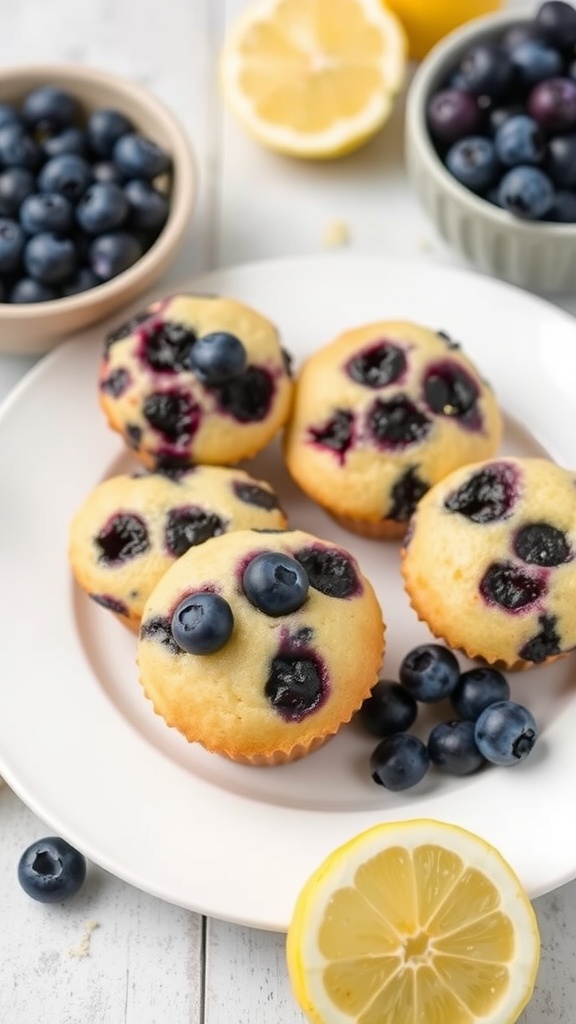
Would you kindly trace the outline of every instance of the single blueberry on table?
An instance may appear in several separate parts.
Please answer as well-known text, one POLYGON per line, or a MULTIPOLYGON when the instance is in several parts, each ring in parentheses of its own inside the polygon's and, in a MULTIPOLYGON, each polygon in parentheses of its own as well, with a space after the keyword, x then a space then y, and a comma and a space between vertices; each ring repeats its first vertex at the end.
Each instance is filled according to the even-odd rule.
POLYGON ((507 167, 513 167, 520 164, 529 165, 543 163, 546 151, 546 143, 544 133, 534 120, 526 115, 517 115, 507 119, 496 132, 494 143, 497 156, 501 163, 507 167))
POLYGON ((449 697, 452 705, 461 719, 474 722, 485 708, 492 704, 510 699, 510 687, 504 676, 497 670, 491 667, 484 666, 469 670, 461 674, 455 688, 449 697))
POLYGON ((25 277, 18 280, 13 286, 9 293, 8 302, 15 304, 23 304, 50 301, 58 297, 57 291, 48 285, 29 277, 25 277))
POLYGON ((88 255, 89 265, 99 281, 109 280, 130 267, 142 256, 143 248, 140 242, 131 234, 122 230, 118 230, 97 236, 89 246, 88 255))
POLYGON ((508 171, 502 178, 498 187, 498 203, 502 208, 519 217, 528 220, 536 220, 544 218, 552 208, 554 197, 554 189, 551 179, 539 168, 527 165, 519 165, 508 171))
POLYGON ((365 699, 359 711, 359 717, 364 727, 376 736, 383 737, 401 732, 406 732, 413 724, 417 716, 417 704, 415 699, 397 682, 381 679, 372 688, 370 696, 365 699))
POLYGON ((5 217, 17 218, 21 205, 25 198, 35 191, 35 181, 33 173, 25 168, 13 167, 0 172, 0 216, 5 217))
POLYGON ((131 226, 139 230, 157 230, 164 226, 167 219, 169 210, 169 203, 166 194, 155 188, 149 181, 135 179, 126 183, 124 187, 124 193, 128 202, 130 222, 131 226))
POLYGON ((83 885, 86 875, 86 860, 81 853, 60 837, 50 836, 32 843, 23 853, 18 864, 18 880, 25 893, 36 901, 44 903, 57 903, 62 902, 75 895, 83 885))
POLYGON ((4 168, 17 167, 33 170, 38 166, 41 156, 37 143, 33 140, 24 127, 17 123, 9 123, 0 129, 0 163, 4 168))
POLYGON ((383 739, 374 750, 370 758, 370 770, 373 781, 382 786, 392 791, 401 791, 412 787, 423 779, 429 767, 429 755, 426 745, 417 737, 408 733, 396 733, 383 739))
POLYGON ((66 197, 58 193, 43 192, 31 194, 25 198, 20 208, 20 222, 25 232, 30 236, 44 231, 49 231, 64 234, 70 231, 74 223, 74 213, 72 205, 66 197))
POLYGON ((57 235, 52 232, 42 232, 32 236, 25 246, 23 256, 25 268, 30 276, 46 284, 58 284, 64 281, 75 273, 77 266, 77 256, 75 246, 71 239, 57 235))
POLYGON ((426 703, 436 702, 450 695, 456 687, 460 674, 458 662, 452 651, 438 644, 430 643, 420 645, 408 652, 402 661, 399 670, 399 679, 401 684, 416 700, 426 703))
POLYGON ((127 178, 142 178, 150 180, 170 170, 170 160, 168 155, 163 149, 150 139, 136 132, 131 132, 121 136, 114 145, 112 155, 114 162, 127 178))
POLYGON ((531 712, 525 707, 512 701, 502 701, 491 705, 482 712, 475 724, 475 740, 479 750, 486 759, 492 763, 507 766, 517 764, 528 756, 536 743, 538 732, 537 724, 531 712))
POLYGON ((63 195, 73 203, 77 202, 92 181, 93 177, 90 165, 83 157, 69 153, 64 153, 49 160, 43 165, 38 176, 38 186, 41 191, 59 193, 63 195))
POLYGON ((202 336, 194 343, 190 351, 189 360, 190 367, 204 384, 211 385, 221 384, 238 377, 245 372, 247 365, 247 355, 245 347, 239 338, 228 332, 214 332, 202 336))
POLYGON ((120 137, 133 131, 133 123, 121 112, 112 108, 100 108, 90 114, 87 125, 87 133, 91 149, 98 157, 107 158, 111 156, 115 144, 120 137))
POLYGON ((428 738, 428 751, 431 763, 445 773, 461 776, 470 774, 478 770, 485 762, 485 758, 479 750, 475 740, 475 724, 470 721, 448 721, 439 723, 433 728, 428 738))
POLYGON ((75 97, 65 90, 53 85, 47 85, 36 88, 25 97, 22 107, 22 115, 26 123, 40 132, 53 132, 68 126, 72 124, 79 114, 79 104, 75 97))
POLYGON ((171 627, 174 640, 180 649, 188 653, 199 655, 211 654, 222 648, 232 635, 234 623, 233 613, 227 601, 218 594, 211 592, 201 592, 188 595, 180 602, 172 618, 171 627))
POLYGON ((302 607, 308 596, 309 582, 306 572, 298 561, 286 554, 273 552, 264 552, 253 558, 244 569, 242 583, 245 595, 252 604, 265 614, 274 617, 290 614, 302 607))
POLYGON ((495 146, 492 140, 484 136, 477 135, 463 138, 452 145, 445 157, 446 167, 457 181, 471 190, 477 192, 484 192, 494 183, 498 175, 499 167, 495 146))
POLYGON ((123 190, 118 184, 111 182, 106 183, 96 182, 88 186, 79 201, 76 210, 76 218, 81 229, 90 235, 101 235, 122 226, 128 217, 129 204, 123 190))
POLYGON ((25 243, 25 235, 20 225, 14 220, 2 217, 0 220, 0 273, 7 274, 11 273, 17 270, 20 264, 24 249, 25 243))

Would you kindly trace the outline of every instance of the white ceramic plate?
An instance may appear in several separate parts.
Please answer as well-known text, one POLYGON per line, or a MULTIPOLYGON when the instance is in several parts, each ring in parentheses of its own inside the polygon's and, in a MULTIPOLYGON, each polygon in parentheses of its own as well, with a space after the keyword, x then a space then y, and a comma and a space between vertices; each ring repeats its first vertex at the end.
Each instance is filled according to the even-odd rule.
MULTIPOLYGON (((63 345, 34 368, 5 404, 0 419, 0 620, 1 626, 0 727, 0 773, 35 812, 94 861, 133 884, 184 907, 256 927, 285 930, 297 892, 308 875, 334 847, 372 824, 392 818, 433 817, 466 826, 498 846, 534 897, 576 876, 576 846, 573 840, 576 714, 574 658, 511 678, 513 697, 529 705, 541 725, 541 739, 530 759, 513 768, 490 768, 463 780, 432 773, 415 789, 392 795, 370 781, 368 759, 375 742, 354 722, 321 750, 295 764, 271 769, 240 767, 190 744, 155 716, 136 679, 134 637, 74 587, 66 556, 69 518, 98 480, 130 464, 118 438, 107 429, 97 404, 96 377, 102 338, 101 328, 63 345)), ((513 288, 469 273, 375 258, 334 256, 285 260, 218 271, 192 283, 197 290, 231 294, 254 305, 279 323, 286 346, 299 358, 347 327, 378 318, 409 318, 441 328, 460 340, 496 388, 508 421, 504 450, 518 454, 548 454, 563 464, 576 466, 576 321, 551 305, 513 288)), ((429 637, 410 609, 399 579, 397 545, 348 535, 297 492, 286 476, 274 445, 249 467, 277 487, 293 523, 350 548, 376 585, 388 625, 386 674, 393 677, 406 650, 429 637)))

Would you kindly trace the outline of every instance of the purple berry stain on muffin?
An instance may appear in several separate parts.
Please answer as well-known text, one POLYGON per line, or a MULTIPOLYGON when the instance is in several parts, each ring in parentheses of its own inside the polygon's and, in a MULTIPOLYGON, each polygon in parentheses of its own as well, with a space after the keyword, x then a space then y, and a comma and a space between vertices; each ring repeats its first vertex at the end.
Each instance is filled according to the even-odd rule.
POLYGON ((521 612, 530 608, 543 597, 547 590, 546 581, 541 574, 538 576, 511 562, 504 561, 493 563, 486 571, 480 583, 480 591, 485 601, 490 605, 496 605, 510 612, 521 612))
POLYGON ((447 359, 430 366, 427 370, 423 385, 424 399, 430 410, 435 414, 456 419, 461 425, 473 430, 481 430, 482 422, 477 405, 479 394, 478 386, 471 376, 460 366, 451 360, 447 359))
POLYGON ((390 510, 385 517, 401 523, 409 520, 415 509, 418 502, 429 489, 429 485, 418 475, 417 468, 412 466, 407 469, 391 488, 391 503, 390 510))
POLYGON ((138 355, 142 363, 156 373, 167 373, 171 374, 188 370, 191 350, 197 338, 196 334, 187 327, 180 323, 160 318, 154 318, 140 328, 139 335, 138 355))
POLYGON ((420 443, 426 438, 432 427, 432 421, 405 395, 399 394, 388 400, 377 399, 372 406, 368 413, 368 428, 378 446, 384 449, 403 449, 413 444, 420 443))
POLYGON ((177 558, 184 554, 190 547, 198 545, 212 537, 220 535, 225 532, 226 525, 222 519, 214 513, 198 507, 190 506, 186 506, 169 510, 168 515, 167 513, 164 540, 166 550, 169 555, 177 558))
POLYGON ((175 388, 170 390, 160 391, 155 391, 146 398, 143 405, 143 414, 148 424, 162 436, 164 440, 174 445, 177 449, 188 444, 198 428, 200 422, 201 412, 191 396, 184 391, 175 388))
POLYGON ((474 473, 468 480, 446 498, 444 504, 445 509, 451 512, 458 513, 478 524, 488 524, 505 518, 511 514, 518 495, 520 474, 516 466, 503 462, 495 462, 474 473))
POLYGON ((112 566, 117 566, 142 554, 150 548, 150 542, 146 525, 140 517, 132 513, 120 512, 110 519, 94 539, 97 548, 99 553, 98 558, 99 562, 112 566))
POLYGON ((159 643, 164 646, 173 654, 182 654, 182 650, 175 641, 172 634, 171 619, 157 616, 149 619, 141 624, 140 631, 140 638, 159 643))
POLYGON ((560 565, 570 560, 572 556, 571 550, 565 534, 560 530, 547 523, 539 522, 525 525, 518 530, 513 539, 513 550, 518 557, 526 563, 545 567, 552 567, 560 565))
POLYGON ((126 617, 129 617, 129 611, 125 603, 119 599, 110 595, 102 594, 89 594, 90 598, 96 603, 107 610, 126 617))
POLYGON ((327 548, 320 545, 311 545, 294 552, 294 557, 300 564, 306 572, 311 587, 329 597, 343 599, 360 596, 363 591, 361 580, 350 556, 343 550, 336 548, 327 548))
POLYGON ((317 653, 301 644, 293 645, 287 639, 270 663, 264 693, 271 706, 287 723, 299 723, 322 706, 326 700, 330 690, 326 666, 317 653))
POLYGON ((401 381, 407 369, 407 362, 405 353, 398 345, 386 340, 379 340, 365 348, 348 362, 345 368, 347 373, 355 382, 370 388, 378 388, 401 381))
POLYGON ((541 615, 539 619, 540 631, 525 644, 519 651, 519 657, 523 660, 539 664, 543 662, 548 658, 561 653, 561 638, 557 630, 557 618, 553 615, 541 615))
POLYGON ((314 444, 332 451, 337 455, 340 465, 344 463, 346 454, 353 444, 354 440, 354 417, 350 411, 340 409, 335 411, 334 415, 321 426, 309 428, 310 439, 314 444))
POLYGON ((151 310, 147 308, 119 326, 107 335, 105 341, 105 354, 108 355, 111 348, 114 344, 123 340, 135 333, 151 318, 151 310))
POLYGON ((275 387, 272 375, 265 369, 250 365, 241 375, 222 384, 211 387, 211 391, 215 394, 220 411, 241 423, 257 422, 265 419, 270 410, 274 395, 275 387))
POLYGON ((279 504, 277 496, 272 492, 258 485, 235 479, 232 483, 232 489, 237 498, 247 504, 266 510, 274 510, 279 508, 279 504))
POLYGON ((128 388, 131 383, 131 376, 128 370, 122 367, 118 367, 111 371, 111 373, 101 381, 100 388, 104 393, 116 398, 120 397, 128 388))

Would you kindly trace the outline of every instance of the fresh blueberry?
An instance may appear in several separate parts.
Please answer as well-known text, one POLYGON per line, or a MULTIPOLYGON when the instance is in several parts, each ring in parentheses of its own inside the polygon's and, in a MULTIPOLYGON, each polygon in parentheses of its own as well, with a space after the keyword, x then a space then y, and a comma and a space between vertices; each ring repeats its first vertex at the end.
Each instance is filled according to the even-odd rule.
POLYGON ((480 128, 482 120, 482 113, 476 97, 469 93, 456 89, 444 89, 432 95, 428 103, 426 112, 428 127, 433 138, 442 142, 452 143, 466 136, 474 135, 480 128))
POLYGON ((490 135, 495 136, 499 128, 509 119, 518 115, 525 115, 525 108, 520 104, 512 104, 504 106, 495 106, 489 109, 488 114, 488 127, 490 135))
POLYGON ((23 168, 13 167, 0 172, 0 216, 7 217, 17 217, 21 205, 25 198, 35 191, 35 181, 34 176, 30 170, 23 168))
POLYGON ((301 608, 308 596, 309 582, 305 571, 298 561, 284 553, 265 552, 258 555, 250 561, 243 572, 242 583, 245 595, 252 604, 267 615, 276 617, 289 614, 301 608))
POLYGON ((535 121, 526 115, 517 115, 506 120, 496 133, 494 141, 497 156, 501 163, 508 167, 513 167, 519 164, 539 164, 543 161, 546 150, 546 144, 544 135, 541 129, 535 121))
POLYGON ((555 193, 552 205, 545 219, 559 223, 576 223, 576 191, 565 189, 558 189, 555 193))
POLYGON ((13 286, 9 294, 8 301, 14 304, 23 304, 50 301, 58 297, 58 294, 55 289, 32 278, 21 278, 13 286))
POLYGON ((114 277, 131 266, 142 256, 143 250, 141 243, 132 235, 127 232, 119 230, 101 235, 96 237, 89 247, 88 257, 90 266, 99 281, 105 281, 114 277))
POLYGON ((91 269, 87 267, 81 267, 72 278, 63 284, 61 290, 63 296, 71 296, 91 289, 100 283, 91 269))
POLYGON ((360 709, 359 716, 364 726, 376 736, 383 737, 402 732, 406 732, 413 724, 417 716, 417 702, 399 683, 381 679, 374 686, 369 697, 365 699, 360 709))
POLYGON ((424 778, 429 766, 429 755, 426 745, 417 737, 408 733, 396 733, 383 739, 374 750, 370 758, 370 768, 372 779, 378 784, 392 791, 399 791, 410 788, 418 783, 424 778))
POLYGON ((168 171, 170 167, 170 160, 166 152, 150 139, 138 133, 131 132, 121 136, 114 145, 112 155, 115 163, 127 178, 137 178, 152 179, 168 171))
POLYGON ((444 772, 454 775, 462 776, 470 774, 478 770, 485 762, 485 758, 479 750, 475 740, 475 724, 470 721, 448 721, 437 724, 432 730, 428 739, 428 750, 430 762, 444 772))
POLYGON ((544 32, 546 36, 552 43, 569 50, 576 44, 576 11, 572 5, 562 0, 550 0, 540 5, 536 15, 535 22, 537 28, 544 32))
POLYGON ((514 66, 508 54, 495 44, 485 43, 480 43, 473 46, 465 53, 460 62, 458 70, 463 88, 474 95, 495 98, 500 97, 508 91, 514 77, 514 66))
POLYGON ((32 235, 45 231, 49 231, 64 234, 70 231, 74 222, 73 207, 66 197, 57 193, 42 192, 33 194, 25 198, 20 208, 20 223, 27 234, 32 235))
POLYGON ((190 654, 203 655, 213 653, 224 646, 232 634, 234 624, 233 613, 227 601, 218 594, 211 592, 201 592, 188 595, 181 601, 173 615, 171 625, 173 638, 180 649, 190 654))
POLYGON ((9 123, 0 129, 0 163, 4 168, 17 167, 33 170, 38 166, 40 159, 40 151, 37 144, 20 124, 14 123, 9 123))
POLYGON ((500 46, 506 53, 510 54, 520 45, 527 41, 536 39, 542 42, 546 41, 542 31, 538 29, 534 21, 527 21, 521 24, 514 25, 503 33, 499 41, 500 46))
POLYGON ((26 238, 20 225, 14 220, 2 217, 0 220, 0 273, 4 274, 13 272, 17 270, 20 264, 23 255, 26 238))
POLYGON ((546 132, 564 132, 576 127, 576 82, 569 77, 554 77, 541 82, 534 86, 527 99, 527 112, 546 132))
POLYGON ((128 214, 128 202, 123 190, 118 184, 96 182, 89 186, 83 194, 77 206, 76 215, 80 227, 87 233, 91 235, 100 235, 119 227, 125 222, 128 214))
POLYGON ((518 73, 521 80, 525 85, 533 85, 544 79, 561 75, 564 64, 561 54, 551 46, 537 39, 530 39, 518 44, 510 53, 511 60, 518 73))
POLYGON ((431 643, 417 646, 406 655, 400 665, 399 674, 400 684, 417 700, 427 703, 436 702, 450 695, 456 686, 459 678, 459 666, 456 657, 450 650, 437 644, 431 643))
POLYGON ((205 384, 209 385, 220 384, 240 376, 245 371, 247 364, 247 357, 246 350, 239 338, 229 332, 215 332, 200 337, 193 346, 190 353, 190 367, 205 384))
POLYGON ((73 203, 77 202, 90 184, 93 176, 90 165, 83 157, 73 154, 62 154, 47 161, 42 168, 38 177, 38 185, 41 191, 60 193, 73 203))
POLYGON ((103 158, 107 158, 111 156, 115 144, 121 137, 133 131, 133 124, 124 114, 114 108, 102 108, 92 112, 88 119, 87 132, 91 148, 96 155, 103 158))
POLYGON ((23 853, 18 864, 18 879, 21 886, 29 897, 43 903, 59 903, 75 895, 83 885, 86 875, 86 858, 62 838, 52 836, 33 842, 23 853))
POLYGON ((126 183, 124 187, 124 193, 128 202, 131 226, 140 230, 159 230, 165 223, 168 217, 169 205, 166 194, 158 190, 147 180, 135 179, 126 183))
POLYGON ((492 763, 500 765, 514 765, 527 757, 533 748, 538 735, 538 729, 535 719, 529 710, 523 706, 511 701, 501 701, 487 707, 480 715, 475 724, 475 740, 479 750, 486 759, 492 763))
POLYGON ((494 183, 498 175, 499 167, 495 146, 492 140, 483 136, 469 136, 454 143, 448 151, 445 160, 446 165, 451 174, 464 186, 475 192, 484 192, 494 183))
POLYGON ((98 181, 104 183, 108 183, 112 182, 118 184, 123 184, 125 179, 115 164, 111 161, 102 160, 92 164, 92 170, 94 181, 98 181))
POLYGON ((576 133, 566 135, 556 136, 549 140, 547 148, 545 168, 555 185, 562 189, 576 187, 576 133))
POLYGON ((502 208, 523 219, 530 220, 536 220, 545 218, 552 208, 554 197, 554 189, 551 179, 543 171, 536 167, 525 165, 519 165, 508 171, 502 178, 498 187, 498 203, 502 208))
POLYGON ((46 85, 38 88, 29 93, 25 98, 22 107, 22 115, 27 124, 42 132, 52 132, 70 126, 79 115, 79 105, 77 100, 68 92, 56 86, 46 85))
POLYGON ((510 695, 510 689, 507 681, 501 673, 492 667, 477 667, 461 674, 455 688, 449 697, 454 709, 461 719, 474 722, 485 708, 494 703, 508 700, 510 695))
POLYGON ((88 146, 86 134, 82 129, 75 127, 68 127, 62 131, 48 137, 42 141, 41 146, 42 151, 46 159, 48 159, 65 154, 74 154, 83 157, 87 156, 88 146))
POLYGON ((42 232, 35 235, 26 243, 23 256, 25 268, 30 276, 46 284, 59 284, 74 274, 77 266, 77 256, 75 246, 71 239, 59 236, 51 232, 42 232))
POLYGON ((0 103, 0 128, 1 128, 9 124, 22 124, 21 118, 15 107, 9 103, 0 103))

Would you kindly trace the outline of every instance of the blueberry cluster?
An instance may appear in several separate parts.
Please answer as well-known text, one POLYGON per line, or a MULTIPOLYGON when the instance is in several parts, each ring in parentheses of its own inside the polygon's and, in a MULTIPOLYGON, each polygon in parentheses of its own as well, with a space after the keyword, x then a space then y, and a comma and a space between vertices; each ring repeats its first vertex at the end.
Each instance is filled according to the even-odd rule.
POLYGON ((467 49, 440 89, 429 98, 427 109, 427 124, 438 153, 452 175, 467 188, 519 218, 568 223, 576 222, 576 8, 560 0, 550 0, 540 7, 533 19, 509 29, 498 38, 476 44, 467 49))
POLYGON ((491 667, 480 667, 461 673, 457 659, 451 651, 437 644, 425 644, 415 648, 404 657, 399 670, 399 682, 380 680, 362 706, 359 716, 366 728, 381 739, 370 758, 370 769, 374 782, 394 792, 412 787, 422 780, 431 764, 446 773, 462 776, 476 772, 483 764, 516 765, 529 754, 536 742, 538 731, 535 720, 527 708, 510 700, 509 684, 501 673, 491 667), (431 731, 426 743, 408 731, 417 719, 418 702, 430 704, 449 698, 457 717, 436 724, 431 731))
POLYGON ((169 209, 169 192, 158 187, 158 179, 170 171, 170 157, 156 143, 138 132, 132 121, 117 109, 98 109, 86 116, 78 100, 68 92, 55 86, 42 86, 27 94, 19 108, 7 103, 0 104, 0 302, 25 303, 46 301, 83 292, 118 275, 136 262, 151 245, 166 222, 169 209))

